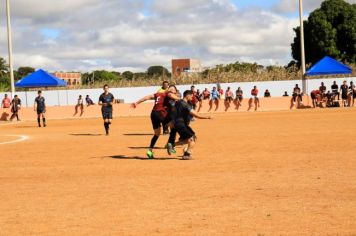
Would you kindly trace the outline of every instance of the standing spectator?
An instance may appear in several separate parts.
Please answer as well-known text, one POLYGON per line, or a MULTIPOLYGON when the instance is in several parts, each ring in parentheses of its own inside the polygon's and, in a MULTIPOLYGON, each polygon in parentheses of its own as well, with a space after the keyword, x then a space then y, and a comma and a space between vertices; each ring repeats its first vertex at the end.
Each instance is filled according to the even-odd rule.
POLYGON ((202 92, 203 98, 203 100, 209 100, 210 98, 210 93, 208 89, 209 88, 204 88, 206 89, 202 92))
POLYGON ((349 106, 351 106, 351 102, 353 107, 355 102, 356 96, 356 88, 353 82, 350 82, 349 93, 349 106))
POLYGON ((256 112, 259 106, 260 108, 260 102, 258 97, 259 89, 258 91, 257 86, 253 86, 255 87, 251 90, 251 97, 249 101, 249 105, 248 112, 252 107, 253 101, 255 105, 255 110, 256 112))
POLYGON ((199 105, 198 111, 196 112, 200 112, 201 109, 203 104, 203 95, 198 88, 197 93, 197 97, 199 105))
POLYGON ((10 108, 11 101, 7 94, 5 94, 1 104, 2 109, 3 108, 10 108))
POLYGON ((243 91, 239 86, 238 89, 236 91, 236 95, 234 103, 235 103, 236 109, 237 110, 242 106, 243 96, 243 91))
POLYGON ((292 98, 291 103, 290 109, 292 109, 297 102, 297 108, 299 108, 302 102, 302 100, 301 89, 300 89, 298 84, 296 84, 294 89, 293 90, 292 98))
POLYGON ((271 95, 268 89, 267 89, 264 94, 265 99, 266 98, 270 98, 271 96, 271 95))
POLYGON ((86 100, 85 98, 87 106, 94 105, 94 103, 90 97, 88 96, 90 95, 86 95, 86 100))
POLYGON ((75 116, 78 112, 79 107, 81 111, 80 116, 82 116, 84 112, 84 104, 83 100, 82 95, 79 95, 79 97, 77 101, 77 103, 75 107, 75 112, 73 116, 75 116))
POLYGON ((347 81, 345 81, 344 80, 343 85, 340 86, 341 95, 342 99, 342 103, 344 107, 347 107, 349 105, 348 102, 348 88, 347 81))
POLYGON ((223 98, 224 94, 224 90, 221 88, 220 84, 217 85, 217 89, 218 91, 220 96, 219 97, 219 98, 223 98))
POLYGON ((233 98, 233 93, 230 87, 228 87, 225 93, 225 111, 226 111, 230 108, 231 104, 232 103, 234 99, 233 98))
POLYGON ((333 96, 334 96, 336 97, 337 95, 337 100, 340 100, 340 96, 339 87, 336 82, 337 81, 334 81, 332 87, 331 85, 331 89, 333 96))
POLYGON ((211 111, 213 106, 213 102, 216 106, 215 111, 217 111, 219 107, 220 94, 218 90, 217 91, 217 87, 213 87, 213 90, 211 92, 211 98, 209 102, 209 107, 210 105, 209 111, 211 111))
POLYGON ((168 90, 169 86, 170 85, 168 81, 163 81, 161 88, 157 91, 160 92, 164 92, 168 90))
POLYGON ((15 95, 13 100, 11 102, 11 110, 12 114, 10 118, 10 122, 11 121, 16 117, 18 122, 19 121, 20 121, 18 114, 18 113, 21 108, 21 100, 17 97, 19 96, 15 95))
POLYGON ((289 97, 288 92, 286 90, 283 96, 284 97, 289 97))

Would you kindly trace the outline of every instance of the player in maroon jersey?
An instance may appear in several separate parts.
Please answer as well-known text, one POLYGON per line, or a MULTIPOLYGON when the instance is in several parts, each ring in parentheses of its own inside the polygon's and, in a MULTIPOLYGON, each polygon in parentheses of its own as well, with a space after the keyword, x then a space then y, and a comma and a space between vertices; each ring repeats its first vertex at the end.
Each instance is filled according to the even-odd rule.
POLYGON ((161 127, 165 125, 169 122, 168 109, 170 100, 179 100, 179 98, 176 94, 176 90, 174 85, 169 87, 168 91, 160 91, 152 95, 145 96, 145 97, 132 104, 132 108, 136 108, 139 104, 149 100, 154 100, 155 102, 151 114, 151 118, 152 126, 154 131, 154 135, 151 140, 150 146, 146 154, 147 154, 148 158, 153 159, 154 155, 153 150, 158 139, 161 134, 161 127))

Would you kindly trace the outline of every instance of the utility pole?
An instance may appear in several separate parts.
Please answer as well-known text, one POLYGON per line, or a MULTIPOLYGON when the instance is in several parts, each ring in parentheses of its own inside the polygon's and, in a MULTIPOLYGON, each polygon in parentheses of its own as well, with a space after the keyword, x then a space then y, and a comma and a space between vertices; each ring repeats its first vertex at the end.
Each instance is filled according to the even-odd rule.
POLYGON ((302 89, 304 94, 307 94, 307 83, 305 75, 306 73, 305 56, 305 52, 304 35, 304 31, 303 6, 303 0, 299 0, 299 7, 300 25, 300 40, 301 46, 301 59, 302 77, 302 89))
POLYGON ((13 69, 12 46, 12 33, 11 29, 10 10, 10 0, 6 0, 6 4, 7 20, 7 27, 8 45, 9 62, 10 72, 11 87, 12 99, 15 94, 15 90, 14 75, 13 69))

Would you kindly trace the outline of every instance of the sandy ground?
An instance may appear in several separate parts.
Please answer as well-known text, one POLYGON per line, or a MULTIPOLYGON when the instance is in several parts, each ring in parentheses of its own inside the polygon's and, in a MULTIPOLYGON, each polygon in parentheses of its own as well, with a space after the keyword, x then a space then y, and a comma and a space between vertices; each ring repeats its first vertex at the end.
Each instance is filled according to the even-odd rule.
MULTIPOLYGON (((309 110, 289 112, 280 112, 225 114, 216 115, 214 120, 194 122, 193 127, 197 132, 199 141, 194 153, 194 161, 181 161, 178 156, 168 157, 164 149, 156 150, 157 160, 147 160, 144 154, 152 134, 149 117, 115 119, 110 137, 104 137, 101 119, 81 120, 49 121, 47 128, 37 128, 35 123, 28 122, 0 127, 0 235, 205 235, 356 235, 356 129, 355 125, 356 109, 338 109, 334 110, 309 110), (4 135, 26 135, 30 140, 11 144, 20 137, 4 135)), ((158 147, 163 147, 168 137, 164 136, 158 142, 158 147)))

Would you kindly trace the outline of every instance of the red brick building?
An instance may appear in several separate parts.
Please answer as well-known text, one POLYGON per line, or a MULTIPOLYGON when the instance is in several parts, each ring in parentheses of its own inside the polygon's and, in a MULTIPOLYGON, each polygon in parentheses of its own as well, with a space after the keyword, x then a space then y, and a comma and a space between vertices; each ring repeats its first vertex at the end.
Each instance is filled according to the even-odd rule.
POLYGON ((199 60, 189 59, 173 59, 172 62, 172 74, 176 77, 180 76, 183 72, 191 73, 195 73, 202 72, 202 68, 201 63, 199 60))
POLYGON ((62 79, 66 81, 68 86, 77 86, 81 85, 81 73, 71 72, 72 73, 60 72, 56 72, 52 74, 59 79, 62 79))

